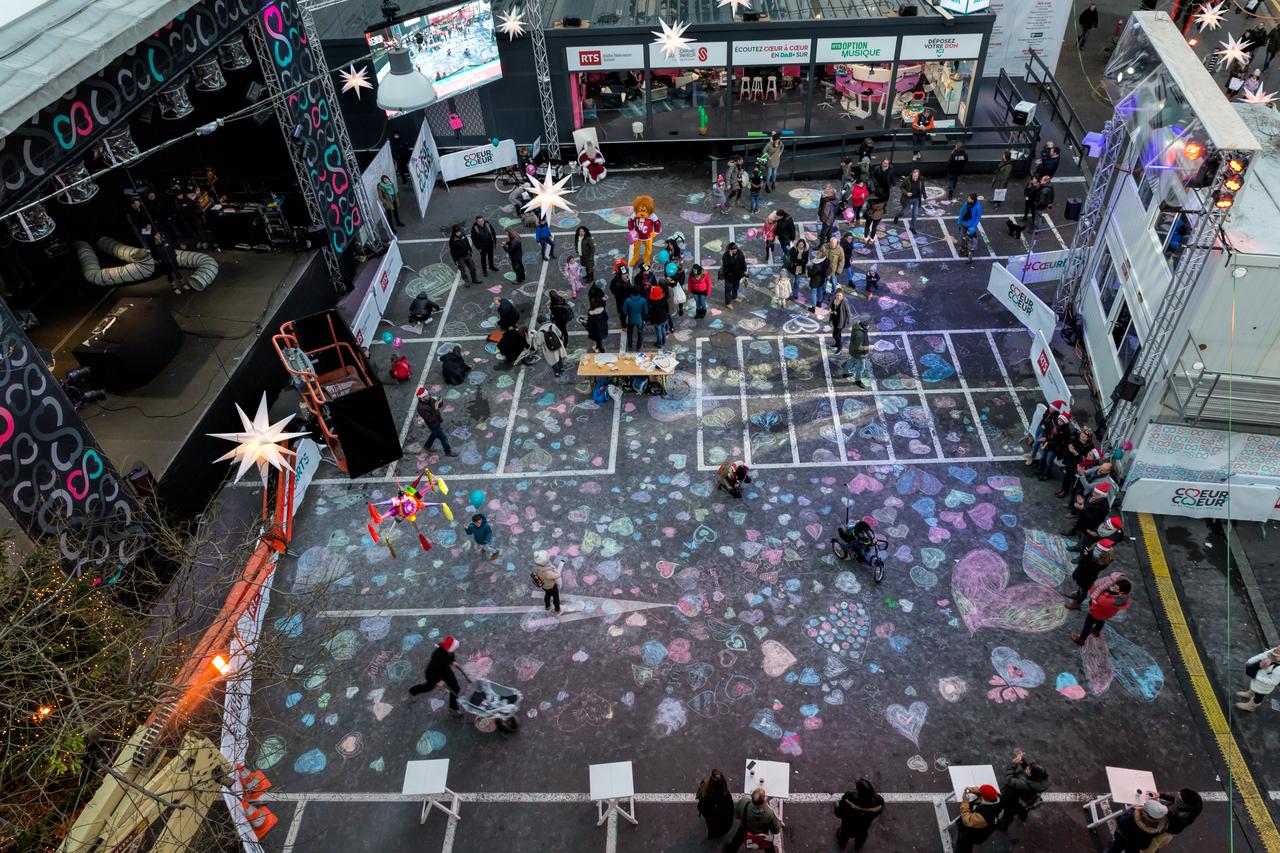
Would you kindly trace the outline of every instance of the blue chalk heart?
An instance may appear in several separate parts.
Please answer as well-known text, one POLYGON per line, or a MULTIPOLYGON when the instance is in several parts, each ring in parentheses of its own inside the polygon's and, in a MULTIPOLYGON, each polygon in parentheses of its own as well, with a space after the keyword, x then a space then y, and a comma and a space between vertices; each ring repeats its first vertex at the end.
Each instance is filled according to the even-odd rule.
POLYGON ((1007 551, 1009 546, 1006 538, 1003 533, 996 532, 992 534, 987 541, 995 548, 1003 552, 1007 551))

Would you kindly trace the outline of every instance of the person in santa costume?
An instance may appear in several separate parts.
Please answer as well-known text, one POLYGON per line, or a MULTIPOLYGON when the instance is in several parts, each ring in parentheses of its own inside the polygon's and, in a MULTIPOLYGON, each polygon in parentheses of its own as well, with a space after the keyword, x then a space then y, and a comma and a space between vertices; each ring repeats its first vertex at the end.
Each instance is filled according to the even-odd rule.
POLYGON ((604 157, 594 141, 588 140, 579 155, 578 161, 582 168, 583 176, 587 183, 594 184, 604 179, 607 173, 604 157))

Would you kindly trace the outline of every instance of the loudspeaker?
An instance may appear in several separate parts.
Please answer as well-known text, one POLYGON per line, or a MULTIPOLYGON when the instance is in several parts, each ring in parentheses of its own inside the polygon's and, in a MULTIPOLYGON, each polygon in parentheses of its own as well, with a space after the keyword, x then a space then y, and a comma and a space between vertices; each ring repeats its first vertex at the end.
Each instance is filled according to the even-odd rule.
POLYGON ((744 12, 741 19, 745 22, 760 22, 762 18, 762 14, 759 12, 744 12))
POLYGON ((583 24, 583 19, 576 17, 566 17, 562 19, 562 26, 566 28, 580 28, 583 24))
POLYGON ((904 4, 899 6, 898 15, 901 17, 918 16, 918 6, 908 4, 904 4))
POLYGON ((1143 377, 1136 375, 1130 375, 1120 381, 1113 393, 1113 397, 1122 400, 1129 402, 1135 401, 1145 386, 1146 381, 1143 377))
POLYGON ((1031 122, 1034 118, 1036 107, 1035 102, 1021 101, 1012 106, 1011 120, 1014 125, 1025 125, 1031 122))
POLYGON ((1071 197, 1066 200, 1064 212, 1065 218, 1070 221, 1078 221, 1081 216, 1083 199, 1076 197, 1071 197))

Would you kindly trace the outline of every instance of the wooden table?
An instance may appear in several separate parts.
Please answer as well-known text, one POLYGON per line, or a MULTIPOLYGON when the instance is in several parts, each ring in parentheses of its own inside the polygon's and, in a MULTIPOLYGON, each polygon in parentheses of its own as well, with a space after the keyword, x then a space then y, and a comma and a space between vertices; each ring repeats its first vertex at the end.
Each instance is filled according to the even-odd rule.
POLYGON ((626 353, 616 354, 616 361, 609 364, 599 364, 596 359, 598 355, 610 355, 606 354, 589 353, 581 357, 578 366, 578 376, 596 378, 644 377, 657 382, 664 395, 666 391, 666 379, 675 373, 678 362, 672 365, 670 369, 664 370, 655 367, 647 369, 637 362, 636 355, 656 356, 655 351, 645 353, 626 353))

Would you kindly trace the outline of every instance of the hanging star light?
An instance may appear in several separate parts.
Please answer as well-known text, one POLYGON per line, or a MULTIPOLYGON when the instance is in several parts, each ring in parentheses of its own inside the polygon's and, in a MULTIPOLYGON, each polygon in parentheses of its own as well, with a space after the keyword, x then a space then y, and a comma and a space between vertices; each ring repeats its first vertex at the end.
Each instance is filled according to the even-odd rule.
POLYGON ((1203 4, 1192 20, 1199 25, 1199 29, 1202 33, 1205 29, 1215 30, 1220 26, 1224 18, 1225 10, 1225 0, 1224 2, 1203 4))
POLYGON ((678 55, 681 49, 691 43, 692 39, 683 35, 690 25, 676 21, 669 26, 660 16, 659 23, 662 28, 661 32, 657 31, 650 31, 657 37, 654 44, 658 45, 666 58, 671 59, 678 55))
POLYGON ((366 88, 372 91, 374 87, 368 77, 368 68, 363 66, 357 70, 352 63, 347 70, 340 69, 339 73, 343 81, 342 92, 355 91, 358 101, 361 96, 361 89, 366 88))
POLYGON ((286 456, 291 456, 295 453, 281 443, 291 439, 307 436, 307 432, 284 432, 285 427, 294 416, 289 416, 273 424, 269 422, 266 393, 263 393, 254 419, 250 420, 237 403, 236 408, 242 422, 243 430, 235 433, 208 434, 212 437, 222 438, 238 443, 235 448, 217 459, 215 462, 239 458, 239 468, 234 479, 237 483, 251 466, 256 463, 264 486, 267 482, 267 466, 282 469, 287 463, 286 456))
POLYGON ((1248 48, 1252 47, 1252 42, 1237 39, 1229 33, 1227 41, 1221 42, 1223 48, 1214 52, 1221 57, 1221 62, 1229 67, 1235 64, 1247 65, 1249 57, 1248 48))
POLYGON ((573 210, 567 200, 564 186, 571 176, 568 174, 557 181, 549 170, 543 180, 539 181, 532 177, 528 178, 528 183, 526 187, 534 197, 522 207, 524 211, 538 209, 542 218, 547 219, 554 210, 561 209, 571 214, 573 210))
POLYGON ((1243 102, 1248 103, 1260 104, 1270 106, 1280 97, 1277 93, 1266 92, 1260 88, 1256 91, 1251 92, 1246 90, 1242 98, 1243 102))
POLYGON ((751 4, 750 0, 718 0, 718 6, 723 7, 727 6, 731 7, 731 15, 736 15, 738 11, 738 7, 741 6, 748 10, 751 8, 751 4))
POLYGON ((526 30, 526 23, 523 18, 523 13, 520 7, 516 6, 508 13, 500 15, 500 21, 499 29, 503 34, 507 34, 510 40, 514 40, 515 37, 524 35, 526 30))

